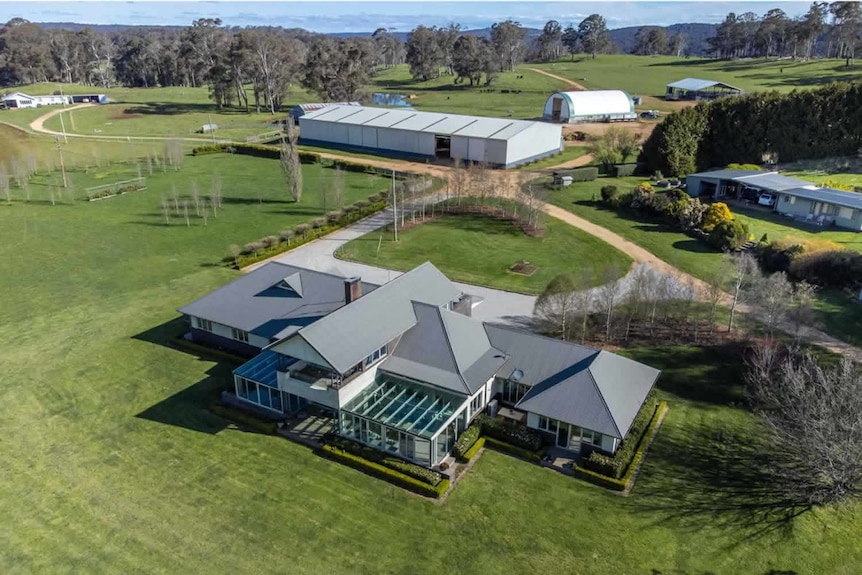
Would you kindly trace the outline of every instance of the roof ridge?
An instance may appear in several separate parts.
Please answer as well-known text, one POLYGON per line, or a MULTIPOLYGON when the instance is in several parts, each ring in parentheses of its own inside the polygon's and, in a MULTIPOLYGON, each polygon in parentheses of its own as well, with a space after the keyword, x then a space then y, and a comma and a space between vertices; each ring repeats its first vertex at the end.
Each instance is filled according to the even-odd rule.
POLYGON ((453 349, 451 340, 449 336, 448 326, 443 316, 442 310, 443 309, 437 306, 433 306, 436 310, 437 315, 443 328, 443 332, 449 352, 458 375, 467 393, 471 395, 473 393, 468 385, 458 361, 458 359, 453 349))
POLYGON ((611 411, 599 386, 592 372, 592 366, 594 362, 604 350, 599 350, 599 352, 593 356, 586 368, 586 370, 599 396, 613 426, 617 434, 621 440, 624 439, 617 423, 614 415, 611 411))
POLYGON ((540 334, 535 333, 525 329, 510 326, 495 324, 483 321, 482 324, 486 329, 486 335, 488 327, 519 333, 540 339, 546 340, 557 343, 583 349, 593 352, 595 354, 605 350, 598 348, 576 343, 540 334))

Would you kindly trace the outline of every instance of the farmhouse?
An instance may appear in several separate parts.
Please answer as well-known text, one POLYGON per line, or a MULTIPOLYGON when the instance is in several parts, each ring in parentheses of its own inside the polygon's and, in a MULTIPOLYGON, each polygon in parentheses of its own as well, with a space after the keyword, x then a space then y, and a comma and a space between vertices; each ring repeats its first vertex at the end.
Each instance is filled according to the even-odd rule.
POLYGON ((360 151, 372 151, 394 156, 420 160, 459 160, 467 162, 481 162, 494 167, 510 168, 560 152, 563 145, 560 127, 540 122, 426 112, 412 110, 336 105, 307 113, 299 119, 301 143, 360 151))
POLYGON ((341 105, 360 106, 360 102, 337 102, 333 103, 311 103, 299 104, 293 107, 288 115, 296 121, 301 117, 308 113, 328 107, 332 106, 341 105))
POLYGON ((9 109, 24 108, 34 108, 49 105, 61 105, 69 103, 68 96, 53 95, 33 96, 28 95, 21 92, 16 92, 3 96, 3 103, 5 107, 9 109))
POLYGON ((559 92, 550 96, 546 102, 542 118, 547 121, 569 123, 621 121, 635 120, 637 116, 632 98, 626 92, 619 90, 597 90, 593 91, 579 91, 559 92))
POLYGON ((686 190, 692 197, 706 197, 714 199, 721 199, 726 197, 755 199, 762 194, 770 194, 774 200, 773 209, 780 214, 818 225, 831 225, 853 231, 862 231, 862 194, 818 186, 811 182, 785 176, 773 171, 737 170, 717 170, 688 175, 686 179, 686 190))
POLYGON ((506 406, 529 427, 542 431, 556 446, 576 452, 615 452, 660 374, 657 370, 607 352, 544 337, 511 328, 486 324, 470 317, 470 296, 464 294, 430 263, 426 263, 381 286, 362 284, 358 278, 343 278, 279 264, 266 265, 180 310, 191 319, 193 333, 219 331, 220 342, 229 333, 215 327, 216 318, 241 343, 256 347, 272 340, 258 355, 234 371, 236 398, 277 415, 294 412, 312 403, 333 411, 339 434, 431 468, 449 456, 455 441, 475 416, 489 407, 506 406), (283 303, 261 302, 266 298, 281 299, 283 303), (343 293, 334 293, 340 282, 343 293))
POLYGON ((800 219, 819 225, 833 225, 837 227, 857 232, 862 231, 862 194, 829 188, 821 188, 802 187, 782 190, 778 192, 774 210, 784 215, 800 219))
POLYGON ((665 100, 708 100, 726 96, 739 95, 743 93, 743 90, 722 82, 692 78, 686 78, 666 85, 665 100))

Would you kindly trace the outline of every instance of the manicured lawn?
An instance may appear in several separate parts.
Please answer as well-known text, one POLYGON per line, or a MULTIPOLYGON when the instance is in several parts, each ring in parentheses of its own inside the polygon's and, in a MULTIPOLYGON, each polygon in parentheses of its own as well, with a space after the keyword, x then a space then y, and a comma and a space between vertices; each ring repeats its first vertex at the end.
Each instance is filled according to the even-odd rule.
POLYGON ((406 271, 426 261, 430 261, 453 280, 533 294, 540 293, 551 279, 560 273, 569 272, 587 278, 590 285, 601 284, 607 269, 619 277, 628 271, 631 261, 627 256, 592 236, 551 218, 546 218, 547 231, 543 237, 528 237, 508 223, 480 216, 445 216, 401 232, 397 244, 389 233, 372 232, 345 245, 339 256, 347 259, 398 270, 406 271), (532 276, 518 275, 507 270, 519 260, 525 260, 539 268, 532 276))
POLYGON ((554 156, 544 158, 532 163, 516 168, 518 170, 525 171, 529 171, 550 168, 573 160, 588 154, 589 150, 587 146, 566 146, 562 152, 554 156))

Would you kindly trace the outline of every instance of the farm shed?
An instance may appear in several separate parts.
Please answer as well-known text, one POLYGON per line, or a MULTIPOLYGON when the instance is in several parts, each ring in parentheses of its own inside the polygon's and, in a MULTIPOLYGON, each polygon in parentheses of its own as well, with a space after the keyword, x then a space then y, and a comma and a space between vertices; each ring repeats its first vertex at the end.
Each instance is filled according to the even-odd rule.
POLYGON ((694 100, 713 99, 724 96, 739 95, 743 93, 741 89, 722 82, 692 78, 686 78, 666 85, 665 100, 694 100))
POLYGON ((32 96, 19 92, 15 92, 3 96, 3 103, 5 107, 10 109, 19 108, 34 108, 46 105, 61 105, 69 103, 68 96, 54 95, 32 96))
POLYGON ((580 91, 558 92, 550 96, 544 107, 543 118, 548 121, 568 123, 622 121, 633 120, 637 118, 635 111, 633 99, 626 92, 619 90, 596 90, 594 91, 580 91))
POLYGON ((312 103, 298 104, 292 108, 289 114, 294 120, 296 120, 308 113, 328 107, 333 106, 360 106, 360 102, 334 102, 330 103, 312 103))
POLYGON ((491 166, 509 168, 560 152, 563 144, 560 127, 541 122, 381 108, 337 105, 307 113, 299 119, 301 143, 361 151, 371 151, 399 157, 418 159, 447 159, 485 163, 491 166))
POLYGON ((76 94, 74 95, 70 95, 69 97, 72 103, 93 103, 104 104, 108 103, 108 96, 104 94, 76 94))

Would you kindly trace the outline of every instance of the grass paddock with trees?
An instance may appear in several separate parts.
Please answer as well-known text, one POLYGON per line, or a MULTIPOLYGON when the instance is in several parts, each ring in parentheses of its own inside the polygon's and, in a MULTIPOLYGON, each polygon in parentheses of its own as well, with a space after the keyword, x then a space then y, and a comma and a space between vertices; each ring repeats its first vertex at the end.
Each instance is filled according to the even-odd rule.
POLYGON ((546 231, 542 237, 529 237, 510 223, 479 215, 444 215, 399 232, 397 244, 391 232, 375 231, 347 243, 337 254, 341 258, 405 272, 428 259, 452 280, 537 295, 555 275, 567 270, 576 270, 588 277, 585 286, 599 285, 612 274, 614 278, 625 274, 632 263, 628 257, 597 238, 550 217, 542 217, 546 231), (539 268, 532 275, 526 276, 508 270, 521 259, 539 268))

